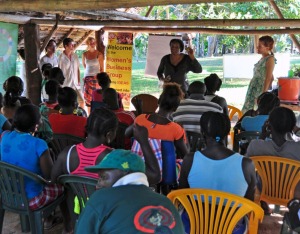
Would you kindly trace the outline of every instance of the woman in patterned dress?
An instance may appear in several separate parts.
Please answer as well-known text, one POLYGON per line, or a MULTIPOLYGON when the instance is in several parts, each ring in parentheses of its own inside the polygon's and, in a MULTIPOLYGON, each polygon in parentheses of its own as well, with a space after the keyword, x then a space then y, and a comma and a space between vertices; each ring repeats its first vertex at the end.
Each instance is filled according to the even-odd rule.
POLYGON ((262 58, 254 66, 254 75, 249 85, 244 105, 241 111, 244 113, 249 110, 254 108, 255 101, 260 94, 267 91, 270 87, 274 78, 273 76, 273 72, 275 65, 276 60, 272 51, 274 45, 274 41, 272 37, 268 36, 264 36, 259 38, 259 42, 257 48, 257 53, 262 55, 262 58))

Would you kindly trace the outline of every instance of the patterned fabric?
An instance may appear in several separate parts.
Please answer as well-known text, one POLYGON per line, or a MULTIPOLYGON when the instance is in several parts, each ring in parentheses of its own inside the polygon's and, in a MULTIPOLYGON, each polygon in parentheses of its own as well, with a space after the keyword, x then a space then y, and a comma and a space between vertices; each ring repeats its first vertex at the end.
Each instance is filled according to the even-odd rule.
POLYGON ((63 192, 64 191, 63 186, 56 184, 49 184, 51 185, 46 185, 41 193, 37 196, 36 196, 29 201, 29 208, 32 210, 41 209, 39 208, 43 207, 48 204, 57 199, 63 192))
POLYGON ((99 86, 97 80, 95 76, 86 76, 84 79, 84 98, 86 105, 90 107, 91 106, 92 96, 94 90, 99 89, 99 86))
POLYGON ((242 111, 244 113, 249 110, 254 108, 257 97, 262 93, 266 76, 266 64, 267 60, 274 55, 270 55, 266 57, 258 61, 259 62, 254 65, 254 75, 250 82, 247 92, 245 102, 242 111))
MULTIPOLYGON (((159 166, 161 175, 162 175, 162 157, 161 140, 159 139, 155 139, 149 138, 149 143, 158 161, 159 166)), ((135 140, 134 141, 131 150, 133 152, 142 157, 144 161, 144 158, 140 144, 135 140)))

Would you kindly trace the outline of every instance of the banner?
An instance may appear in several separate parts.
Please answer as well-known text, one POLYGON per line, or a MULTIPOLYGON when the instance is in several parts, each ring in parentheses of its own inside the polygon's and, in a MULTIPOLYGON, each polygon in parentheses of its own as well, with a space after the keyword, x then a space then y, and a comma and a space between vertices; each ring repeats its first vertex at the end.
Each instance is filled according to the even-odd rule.
POLYGON ((16 69, 17 51, 18 29, 18 24, 2 23, 0 21, 0 76, 0 90, 3 94, 3 84, 4 82, 7 78, 16 74, 16 69))
POLYGON ((106 52, 106 71, 109 75, 111 79, 112 83, 111 82, 111 87, 117 90, 123 97, 123 101, 124 109, 129 110, 130 106, 131 81, 132 68, 132 64, 133 34, 131 33, 109 32, 108 37, 108 44, 106 52))

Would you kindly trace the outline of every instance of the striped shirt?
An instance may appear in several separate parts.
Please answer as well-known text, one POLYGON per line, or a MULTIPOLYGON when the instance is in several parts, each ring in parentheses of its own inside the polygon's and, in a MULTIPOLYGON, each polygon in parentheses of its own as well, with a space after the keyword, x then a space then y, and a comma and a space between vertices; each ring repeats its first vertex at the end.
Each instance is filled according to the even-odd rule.
POLYGON ((176 112, 173 113, 173 120, 183 126, 183 127, 186 131, 190 131, 200 133, 200 119, 203 113, 209 111, 211 111, 223 113, 223 110, 221 106, 215 103, 204 100, 185 99, 181 101, 179 106, 176 111, 176 112))

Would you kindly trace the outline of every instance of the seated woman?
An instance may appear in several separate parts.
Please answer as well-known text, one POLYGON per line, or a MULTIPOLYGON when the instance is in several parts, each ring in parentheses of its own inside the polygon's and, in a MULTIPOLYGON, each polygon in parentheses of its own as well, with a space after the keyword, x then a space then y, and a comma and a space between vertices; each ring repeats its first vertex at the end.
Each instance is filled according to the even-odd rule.
POLYGON ((49 121, 51 125, 54 134, 55 133, 64 134, 68 134, 84 138, 86 135, 85 127, 87 120, 85 117, 79 116, 80 114, 77 109, 78 104, 77 101, 77 94, 75 90, 69 87, 58 88, 58 102, 61 108, 58 113, 53 113, 49 115, 49 121))
MULTIPOLYGON (((111 80, 109 76, 106 72, 100 72, 102 73, 98 73, 96 76, 98 83, 101 88, 102 89, 99 89, 93 90, 92 97, 92 101, 99 102, 103 102, 103 92, 108 88, 110 88, 111 80)), ((122 97, 119 92, 118 94, 117 92, 118 96, 118 105, 120 109, 124 109, 122 101, 122 97)))
MULTIPOLYGON (((1 155, 0 157, 2 161, 18 166, 37 174, 50 181, 50 175, 53 164, 49 152, 47 144, 44 140, 34 137, 33 135, 40 123, 41 117, 38 107, 30 104, 19 107, 14 116, 13 121, 13 130, 4 132, 1 139, 1 155)), ((33 210, 38 209, 54 201, 59 195, 63 193, 63 187, 56 184, 51 184, 44 186, 41 185, 32 180, 25 181, 25 189, 29 202, 29 207, 33 210)), ((45 227, 50 227, 54 224, 48 219, 46 222, 45 227)), ((64 205, 60 208, 64 211, 64 205)), ((69 231, 66 225, 65 227, 66 231, 69 231)))
POLYGON ((234 128, 238 130, 251 131, 257 131, 261 132, 262 131, 262 127, 265 122, 268 118, 269 114, 274 108, 279 106, 280 105, 280 101, 277 96, 269 92, 264 92, 258 97, 257 102, 258 107, 257 110, 248 110, 237 123, 234 128))
POLYGON ((177 83, 166 83, 163 87, 163 91, 158 100, 159 110, 157 113, 147 114, 142 114, 136 117, 135 123, 139 125, 144 126, 148 129, 149 134, 149 138, 159 139, 167 141, 173 141, 176 148, 178 157, 182 158, 188 153, 188 149, 185 143, 185 132, 183 128, 178 124, 172 121, 172 115, 176 110, 180 103, 183 98, 184 94, 180 87, 177 83))
POLYGON ((23 92, 24 88, 24 84, 21 78, 16 76, 11 76, 4 82, 3 87, 3 88, 6 92, 4 95, 4 99, 3 106, 1 110, 3 114, 7 119, 12 120, 16 110, 22 105, 31 103, 31 101, 25 97, 20 96, 23 92))
POLYGON ((58 101, 58 90, 60 86, 60 84, 55 80, 48 80, 45 85, 45 91, 48 96, 48 99, 40 105, 45 105, 47 108, 52 109, 59 110, 60 108, 58 101))
MULTIPOLYGON (((86 172, 83 168, 89 165, 97 165, 107 154, 114 149, 106 146, 113 141, 116 136, 116 132, 118 125, 118 120, 116 114, 110 110, 103 107, 101 108, 94 110, 88 118, 87 123, 87 139, 82 143, 65 148, 59 155, 58 158, 53 167, 51 175, 52 180, 55 181, 57 177, 63 174, 73 174, 91 177, 94 178, 98 178, 98 174, 86 172)), ((147 130, 139 126, 135 126, 135 138, 141 143, 143 151, 146 156, 146 168, 148 168, 148 173, 146 172, 150 184, 156 184, 160 179, 158 165, 155 157, 148 142, 148 137, 147 130)))
MULTIPOLYGON (((286 135, 292 132, 296 124, 296 119, 295 115, 293 111, 287 108, 283 107, 277 107, 270 113, 269 118, 264 125, 263 128, 261 139, 251 141, 248 147, 245 155, 246 157, 263 156, 267 155, 272 156, 277 156, 291 159, 300 161, 300 154, 299 156, 300 148, 300 142, 290 141, 286 141, 286 135), (270 140, 265 140, 266 138, 272 136, 270 140)), ((271 212, 269 208, 267 203, 261 202, 262 207, 265 211, 266 214, 271 212)), ((300 184, 298 184, 295 193, 295 197, 300 198, 300 184)))
MULTIPOLYGON (((222 113, 213 112, 209 111, 204 113, 201 118, 200 123, 201 129, 206 141, 206 147, 202 152, 197 151, 193 154, 188 154, 183 160, 179 182, 179 188, 203 188, 223 191, 226 192, 241 196, 253 201, 256 183, 255 172, 254 165, 251 160, 225 147, 222 141, 228 134, 230 130, 230 121, 228 116, 222 113)), ((187 224, 187 229, 189 229, 187 224)))
POLYGON ((204 97, 206 101, 210 101, 218 104, 222 107, 223 111, 224 114, 228 115, 228 108, 227 104, 226 99, 215 94, 217 90, 218 91, 219 91, 222 84, 222 80, 219 78, 217 74, 213 73, 214 74, 210 74, 208 77, 204 78, 204 82, 206 87, 206 92, 205 97, 204 97))

